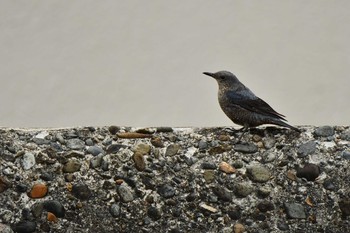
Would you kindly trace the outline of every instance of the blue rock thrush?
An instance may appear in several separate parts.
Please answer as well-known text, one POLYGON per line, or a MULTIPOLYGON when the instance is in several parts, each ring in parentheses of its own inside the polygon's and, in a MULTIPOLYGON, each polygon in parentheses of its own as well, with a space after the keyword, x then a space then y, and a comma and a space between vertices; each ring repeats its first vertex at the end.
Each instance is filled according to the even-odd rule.
MULTIPOLYGON (((268 104, 257 96, 249 89, 239 81, 235 75, 227 71, 221 71, 214 73, 204 72, 203 74, 213 77, 217 81, 219 86, 218 95, 219 104, 226 115, 236 124, 243 126, 243 133, 250 128, 265 124, 272 124, 292 129, 299 132, 300 130, 286 123, 285 116, 277 112, 268 104)), ((242 134, 240 138, 244 135, 242 134)))

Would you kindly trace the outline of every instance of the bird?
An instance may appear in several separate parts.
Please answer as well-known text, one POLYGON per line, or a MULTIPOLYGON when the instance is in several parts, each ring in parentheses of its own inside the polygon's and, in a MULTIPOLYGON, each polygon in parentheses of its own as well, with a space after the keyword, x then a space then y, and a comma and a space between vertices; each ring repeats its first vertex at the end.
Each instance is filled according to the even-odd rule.
POLYGON ((215 79, 218 84, 218 100, 221 108, 226 115, 236 124, 243 126, 243 132, 238 141, 248 129, 267 124, 271 124, 288 128, 300 133, 299 129, 286 123, 285 116, 277 112, 268 104, 263 100, 255 95, 252 91, 239 81, 237 77, 232 73, 228 71, 219 71, 215 73, 205 72, 202 73, 215 79))

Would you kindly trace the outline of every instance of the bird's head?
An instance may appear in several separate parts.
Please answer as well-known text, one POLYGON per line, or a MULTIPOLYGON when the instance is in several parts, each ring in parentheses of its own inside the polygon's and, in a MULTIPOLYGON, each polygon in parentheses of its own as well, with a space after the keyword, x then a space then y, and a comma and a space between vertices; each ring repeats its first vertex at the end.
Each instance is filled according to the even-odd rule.
POLYGON ((235 90, 241 87, 242 84, 240 82, 235 75, 228 71, 218 71, 220 72, 213 73, 207 72, 203 72, 203 74, 207 75, 213 78, 218 82, 219 88, 223 88, 227 90, 235 90))

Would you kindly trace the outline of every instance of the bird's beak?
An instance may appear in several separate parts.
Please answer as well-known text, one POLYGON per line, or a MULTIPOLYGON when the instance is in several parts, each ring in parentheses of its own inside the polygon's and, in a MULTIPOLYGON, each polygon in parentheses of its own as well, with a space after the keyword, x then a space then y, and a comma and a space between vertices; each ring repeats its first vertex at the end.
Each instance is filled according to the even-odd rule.
POLYGON ((209 72, 203 72, 203 74, 210 76, 214 78, 214 74, 209 72))

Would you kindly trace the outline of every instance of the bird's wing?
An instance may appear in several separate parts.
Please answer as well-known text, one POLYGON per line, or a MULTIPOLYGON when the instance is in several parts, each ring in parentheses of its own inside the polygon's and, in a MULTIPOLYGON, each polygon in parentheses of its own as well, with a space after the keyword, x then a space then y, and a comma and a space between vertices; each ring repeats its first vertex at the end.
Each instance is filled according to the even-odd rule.
POLYGON ((249 111, 269 116, 277 118, 286 121, 284 118, 285 116, 277 112, 268 104, 263 100, 256 96, 252 93, 246 94, 229 91, 227 94, 228 99, 229 99, 231 104, 234 104, 239 106, 249 111))

